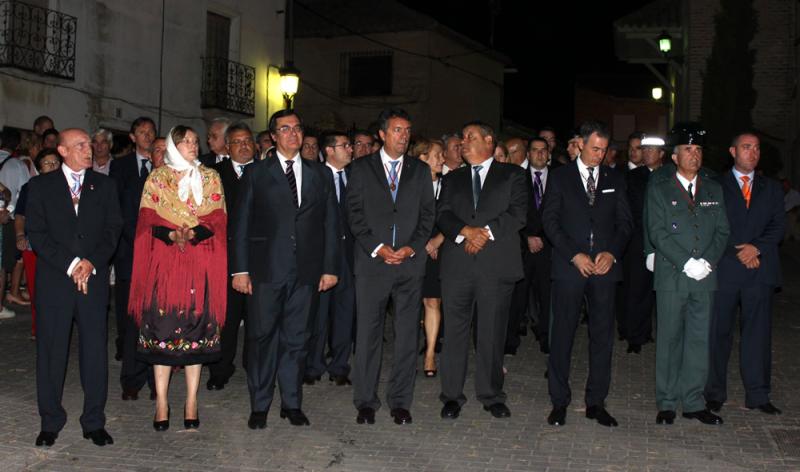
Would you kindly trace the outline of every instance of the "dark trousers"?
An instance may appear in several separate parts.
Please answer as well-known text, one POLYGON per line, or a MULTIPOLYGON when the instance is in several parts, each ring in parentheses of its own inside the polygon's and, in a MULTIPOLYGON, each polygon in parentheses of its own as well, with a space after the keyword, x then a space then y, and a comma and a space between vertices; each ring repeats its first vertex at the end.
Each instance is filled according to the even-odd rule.
POLYGON ((510 299, 515 285, 513 280, 491 277, 480 274, 474 274, 456 278, 442 278, 443 317, 448 328, 444 339, 441 357, 441 375, 442 391, 440 397, 441 402, 456 401, 462 406, 467 400, 463 392, 467 369, 471 320, 474 306, 476 314, 474 330, 476 334, 476 358, 475 381, 476 397, 483 404, 488 406, 496 403, 505 403, 506 395, 503 390, 504 376, 502 371, 504 345, 508 323, 510 299))
POLYGON ((118 342, 122 342, 120 351, 122 359, 120 374, 120 384, 123 390, 134 390, 139 391, 147 383, 154 391, 154 373, 151 365, 137 358, 136 354, 139 334, 139 329, 132 317, 127 315, 127 309, 129 298, 130 280, 115 280, 115 311, 118 333, 118 342))
MULTIPOLYGON (((211 379, 214 383, 226 384, 235 371, 234 362, 238 348, 238 341, 240 324, 246 317, 249 296, 237 291, 233 289, 229 282, 227 293, 226 321, 221 331, 220 341, 221 345, 221 357, 219 361, 208 365, 211 379)), ((247 353, 247 347, 245 346, 243 352, 247 353)), ((244 365, 246 368, 246 361, 244 365)))
POLYGON ((705 389, 705 399, 723 402, 727 401, 727 367, 732 348, 738 308, 741 306, 740 327, 740 371, 745 389, 745 407, 754 408, 769 402, 771 374, 771 310, 774 287, 758 284, 740 289, 721 288, 715 293, 710 334, 710 359, 708 380, 705 389))
POLYGON ((276 380, 279 384, 281 396, 281 408, 290 409, 302 408, 302 381, 307 353, 306 348, 310 330, 311 312, 315 310, 318 298, 317 286, 299 285, 293 273, 286 281, 277 283, 253 283, 253 296, 248 304, 246 325, 247 366, 247 379, 251 402, 251 410, 255 412, 263 412, 268 410, 272 402, 276 380))
POLYGON ((354 404, 357 409, 368 407, 377 410, 381 404, 377 394, 382 357, 384 324, 390 296, 394 305, 394 331, 395 335, 392 372, 389 377, 386 396, 388 406, 392 409, 399 408, 410 409, 413 398, 415 380, 423 277, 395 276, 356 276, 357 334, 353 373, 354 395, 354 404))
POLYGON ((610 384, 612 351, 614 339, 614 296, 617 281, 593 276, 586 279, 576 280, 552 280, 552 296, 553 316, 550 334, 550 354, 548 360, 548 387, 553 407, 567 407, 571 401, 571 393, 569 382, 572 349, 576 330, 580 321, 580 311, 582 300, 586 296, 589 309, 588 319, 589 331, 589 373, 586 385, 585 398, 586 407, 603 406, 608 393, 610 384))
POLYGON ((534 332, 537 338, 541 340, 547 340, 549 336, 550 319, 551 282, 551 247, 546 247, 536 253, 526 253, 523 259, 525 265, 525 269, 531 282, 531 312, 535 314, 534 332))
POLYGON ((628 341, 633 344, 643 344, 652 339, 653 313, 655 302, 655 293, 653 289, 653 273, 646 269, 644 255, 640 256, 636 254, 630 254, 626 257, 632 260, 632 267, 626 275, 626 279, 623 283, 624 291, 624 332, 628 341))
POLYGON ((36 371, 38 409, 41 417, 41 431, 59 432, 66 423, 67 415, 62 405, 62 398, 69 351, 73 320, 76 322, 79 334, 79 359, 81 384, 84 392, 83 412, 80 418, 80 423, 84 432, 93 431, 104 427, 106 419, 104 412, 107 397, 108 383, 107 340, 107 311, 108 295, 89 298, 80 294, 74 303, 53 300, 51 304, 41 302, 47 292, 47 286, 40 286, 42 294, 37 300, 38 305, 36 371))
POLYGON ((507 317, 508 322, 506 331, 505 346, 505 352, 515 352, 519 347, 521 343, 519 331, 527 320, 527 315, 529 298, 530 282, 526 277, 514 283, 510 297, 509 310, 507 317))
POLYGON ((353 330, 355 319, 355 281, 346 264, 342 269, 336 286, 332 289, 321 293, 313 333, 310 338, 306 371, 306 376, 315 377, 323 375, 326 371, 333 375, 347 376, 351 370, 349 361, 353 343, 353 330), (326 363, 325 348, 330 344, 331 362, 326 363))

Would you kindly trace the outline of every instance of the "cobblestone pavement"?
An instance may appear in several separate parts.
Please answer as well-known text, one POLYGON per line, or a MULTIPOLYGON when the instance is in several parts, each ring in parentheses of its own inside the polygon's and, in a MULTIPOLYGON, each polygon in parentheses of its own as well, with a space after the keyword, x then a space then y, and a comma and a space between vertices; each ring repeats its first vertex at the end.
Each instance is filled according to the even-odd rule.
MULTIPOLYGON (((621 425, 610 430, 584 418, 580 400, 570 406, 565 427, 549 427, 545 421, 550 408, 544 377, 545 360, 529 335, 516 357, 506 357, 508 403, 513 416, 505 420, 493 419, 474 398, 471 375, 466 382, 468 401, 459 420, 440 420, 439 380, 422 377, 421 357, 412 411, 413 425, 396 426, 385 408, 378 411, 375 425, 357 425, 351 387, 337 387, 325 380, 305 389, 304 409, 311 421, 311 427, 294 427, 279 418, 274 404, 265 430, 251 431, 245 426, 250 408, 243 370, 238 370, 224 391, 206 391, 207 370, 203 372, 200 397, 201 429, 183 431, 180 414, 184 390, 182 373, 174 376, 170 400, 176 411, 170 431, 156 434, 151 426, 154 405, 143 394, 138 401, 121 401, 118 381, 120 362, 110 361, 107 428, 116 444, 100 448, 83 439, 78 421, 82 402, 75 335, 63 399, 69 420, 53 448, 36 448, 33 443, 39 428, 34 377, 35 344, 29 340, 30 315, 21 312, 15 319, 0 321, 0 470, 227 471, 533 471, 612 471, 635 470, 660 471, 777 471, 800 470, 800 382, 798 356, 800 352, 800 320, 796 320, 800 298, 800 245, 784 248, 785 289, 775 299, 773 401, 785 414, 776 418, 745 409, 736 356, 732 358, 729 401, 721 412, 726 424, 714 427, 678 418, 673 426, 655 425, 654 382, 654 344, 645 345, 641 355, 626 354, 623 341, 615 345, 612 388, 606 405, 621 425)), ((582 326, 575 346, 572 379, 576 398, 580 399, 587 368, 587 335, 582 326)), ((381 391, 385 385, 389 359, 385 357, 381 391)))

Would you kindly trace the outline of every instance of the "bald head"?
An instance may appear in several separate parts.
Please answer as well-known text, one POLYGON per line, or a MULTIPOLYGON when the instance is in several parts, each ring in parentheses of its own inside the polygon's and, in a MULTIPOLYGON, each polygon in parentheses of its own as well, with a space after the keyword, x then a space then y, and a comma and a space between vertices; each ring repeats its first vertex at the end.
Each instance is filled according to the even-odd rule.
POLYGON ((505 141, 508 151, 508 162, 517 165, 521 165, 527 158, 527 143, 524 139, 517 137, 513 137, 505 141))
POLYGON ((88 168, 92 166, 92 154, 91 141, 88 134, 84 130, 76 128, 69 128, 60 132, 57 149, 59 153, 63 158, 64 162, 68 167, 76 172, 88 168))

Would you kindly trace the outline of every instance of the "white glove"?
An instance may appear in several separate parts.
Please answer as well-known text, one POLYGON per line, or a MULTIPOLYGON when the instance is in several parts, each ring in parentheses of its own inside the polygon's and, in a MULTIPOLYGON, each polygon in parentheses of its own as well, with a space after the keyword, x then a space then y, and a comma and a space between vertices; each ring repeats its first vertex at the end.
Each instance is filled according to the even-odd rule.
POLYGON ((704 260, 691 258, 685 263, 683 271, 687 276, 695 280, 699 281, 706 277, 710 272, 710 265, 704 260))
POLYGON ((654 253, 649 253, 646 257, 645 265, 647 269, 651 272, 654 272, 654 253))

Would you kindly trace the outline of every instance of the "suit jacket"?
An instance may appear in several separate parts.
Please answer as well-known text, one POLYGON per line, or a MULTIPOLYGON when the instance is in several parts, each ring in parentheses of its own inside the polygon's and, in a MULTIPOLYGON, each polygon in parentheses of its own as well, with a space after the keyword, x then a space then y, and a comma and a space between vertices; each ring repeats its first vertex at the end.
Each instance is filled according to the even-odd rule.
POLYGON ((654 274, 654 289, 664 291, 715 291, 718 268, 717 264, 727 245, 729 230, 722 189, 716 181, 698 174, 694 202, 690 202, 688 194, 678 180, 674 166, 661 173, 661 177, 654 175, 650 177, 646 193, 645 223, 649 240, 655 249, 654 274), (712 272, 700 282, 690 278, 683 272, 684 265, 690 258, 705 259, 712 267, 712 272))
POLYGON ((355 275, 387 275, 400 273, 409 276, 424 276, 426 256, 425 246, 430 238, 435 218, 435 207, 430 170, 424 162, 408 156, 404 157, 395 201, 393 201, 379 151, 352 162, 347 195, 347 216, 349 225, 357 244, 355 250, 355 275), (397 228, 395 249, 405 246, 411 247, 416 254, 398 266, 387 265, 380 257, 371 257, 372 252, 381 244, 391 245, 393 228, 397 228))
POLYGON ((528 210, 529 195, 525 182, 525 171, 518 166, 494 161, 490 166, 480 193, 477 208, 474 207, 472 189, 473 184, 472 167, 468 166, 452 171, 445 176, 437 208, 437 225, 446 238, 440 249, 441 255, 440 269, 442 276, 451 279, 469 275, 476 269, 483 274, 499 278, 518 280, 523 277, 522 262, 520 251, 520 230, 525 227, 528 210), (488 226, 495 240, 487 242, 482 251, 475 255, 469 255, 463 249, 464 242, 456 244, 455 240, 464 226, 481 227, 488 226))
MULTIPOLYGON (((627 196, 625 181, 621 174, 601 164, 598 169, 599 180, 596 188, 594 205, 590 206, 576 160, 553 171, 549 175, 542 219, 545 232, 553 246, 552 279, 579 280, 583 278, 571 261, 579 252, 593 257, 600 252, 609 252, 620 262, 631 233, 632 222, 627 196)), ((608 273, 602 276, 621 281, 622 271, 619 263, 614 263, 608 273)))
POLYGON ((718 283, 720 287, 742 288, 758 284, 773 286, 779 286, 782 281, 778 245, 782 241, 785 229, 785 219, 783 203, 783 194, 780 184, 775 180, 755 174, 751 186, 751 201, 748 209, 734 173, 730 170, 720 176, 718 180, 722 187, 724 196, 726 213, 730 227, 730 233, 725 251, 718 264, 718 283), (738 261, 736 255, 738 251, 734 246, 746 243, 753 244, 760 252, 760 268, 750 270, 738 261))
POLYGON ((337 231, 338 223, 335 192, 332 181, 319 163, 299 159, 302 166, 301 202, 299 209, 292 200, 291 190, 279 159, 268 159, 250 164, 242 177, 233 218, 231 266, 232 273, 248 272, 253 282, 279 283, 286 280, 291 270, 296 269, 297 283, 317 285, 322 274, 338 275, 337 231))
MULTIPOLYGON (((241 180, 238 176, 234 168, 234 162, 229 159, 211 166, 219 173, 222 184, 226 203, 226 211, 228 215, 233 215, 237 206, 237 200, 241 184, 241 180)), ((227 246, 229 254, 232 250, 233 218, 229 217, 227 221, 227 233, 228 237, 227 246)), ((232 262, 229 257, 229 270, 232 269, 232 262)), ((248 167, 256 162, 255 161, 247 166, 248 167)))
POLYGON ((110 166, 109 175, 116 183, 117 197, 123 221, 122 233, 113 261, 115 268, 115 276, 121 280, 130 280, 132 271, 133 259, 133 247, 135 234, 144 182, 140 177, 140 170, 138 160, 135 152, 112 160, 110 166))
POLYGON ((108 298, 109 264, 117 244, 123 224, 114 181, 103 175, 88 169, 85 174, 80 199, 78 216, 75 214, 68 182, 61 169, 32 178, 28 185, 29 191, 26 212, 26 229, 31 244, 38 257, 36 274, 37 284, 43 297, 36 297, 39 302, 67 303, 78 296, 75 284, 67 274, 67 270, 75 258, 88 259, 94 266, 97 274, 89 277, 88 297, 96 300, 108 298))
MULTIPOLYGON (((347 186, 349 186, 350 172, 350 167, 349 165, 344 168, 345 176, 347 183, 344 192, 340 197, 341 199, 337 204, 338 225, 337 238, 339 245, 339 250, 346 261, 351 275, 354 269, 354 259, 355 241, 347 220, 346 202, 347 192, 347 186)), ((329 167, 323 165, 330 180, 337 178, 329 167)), ((335 196, 335 183, 333 191, 335 196)))
POLYGON ((213 167, 217 164, 216 159, 216 153, 212 152, 207 153, 203 154, 198 157, 201 163, 207 167, 213 167))

